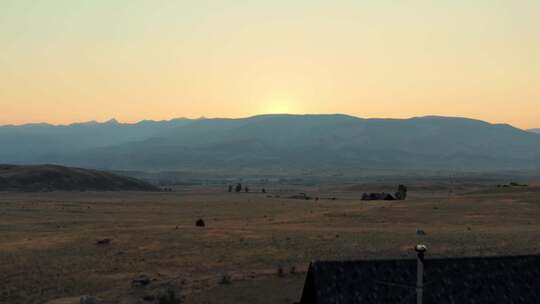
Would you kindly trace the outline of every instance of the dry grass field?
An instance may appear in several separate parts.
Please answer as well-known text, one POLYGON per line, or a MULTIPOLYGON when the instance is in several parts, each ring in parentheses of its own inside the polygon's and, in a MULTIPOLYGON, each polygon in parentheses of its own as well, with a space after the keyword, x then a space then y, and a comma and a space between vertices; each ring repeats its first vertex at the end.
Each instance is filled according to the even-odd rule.
POLYGON ((288 199, 286 193, 227 193, 219 189, 196 189, 166 193, 101 192, 0 193, 0 303, 78 303, 81 294, 97 295, 104 303, 152 303, 167 290, 173 290, 184 298, 184 303, 292 303, 299 299, 306 269, 312 259, 401 258, 413 257, 412 246, 420 241, 429 245, 428 256, 448 256, 540 253, 540 187, 532 185, 518 188, 463 188, 450 194, 446 189, 411 189, 407 201, 360 201, 361 187, 298 189, 320 200, 288 199), (132 278, 145 273, 151 282, 143 287, 132 286, 132 278), (195 220, 203 218, 207 227, 195 227, 195 220), (95 243, 107 237, 111 243, 100 245, 95 243), (426 234, 418 237, 416 229, 423 229, 426 234))

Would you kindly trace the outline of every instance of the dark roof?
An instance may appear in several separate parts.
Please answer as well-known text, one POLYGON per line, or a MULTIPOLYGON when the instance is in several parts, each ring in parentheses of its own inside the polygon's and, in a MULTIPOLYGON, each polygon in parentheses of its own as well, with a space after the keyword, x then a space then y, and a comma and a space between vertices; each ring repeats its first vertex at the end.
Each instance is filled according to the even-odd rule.
MULTIPOLYGON (((441 303, 540 303, 540 255, 529 256, 478 257, 425 259, 424 270, 424 304, 441 303)), ((310 264, 301 300, 301 304, 358 303, 416 303, 416 259, 402 260, 328 261, 315 261, 310 264)))
POLYGON ((383 192, 381 193, 364 193, 362 197, 362 200, 394 200, 394 198, 391 194, 383 192))

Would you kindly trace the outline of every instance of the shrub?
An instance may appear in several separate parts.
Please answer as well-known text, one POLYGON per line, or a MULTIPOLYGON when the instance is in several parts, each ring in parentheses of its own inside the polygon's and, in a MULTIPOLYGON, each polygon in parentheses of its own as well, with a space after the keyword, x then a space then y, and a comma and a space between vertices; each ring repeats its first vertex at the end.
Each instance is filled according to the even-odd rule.
POLYGON ((278 266, 277 272, 277 276, 280 277, 284 277, 285 275, 284 270, 282 266, 278 266))
POLYGON ((290 269, 289 273, 294 275, 295 273, 296 275, 296 268, 294 265, 290 267, 290 269))
POLYGON ((400 184, 398 187, 398 191, 395 194, 397 200, 405 200, 407 196, 407 187, 404 185, 400 184))
POLYGON ((179 304, 182 302, 180 298, 178 298, 175 291, 171 289, 167 290, 167 292, 168 293, 159 297, 159 304, 179 304))
POLYGON ((221 278, 219 283, 223 285, 228 285, 232 283, 232 278, 227 274, 223 274, 221 278))

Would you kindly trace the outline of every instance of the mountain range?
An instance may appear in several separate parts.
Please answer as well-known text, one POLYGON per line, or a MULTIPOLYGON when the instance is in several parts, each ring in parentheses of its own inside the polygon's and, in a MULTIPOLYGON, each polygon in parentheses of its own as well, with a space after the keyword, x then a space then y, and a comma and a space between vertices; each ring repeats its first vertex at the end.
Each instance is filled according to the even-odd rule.
POLYGON ((345 115, 299 115, 277 114, 235 119, 177 119, 166 121, 144 121, 133 124, 120 123, 114 120, 103 123, 90 122, 61 126, 38 124, 0 127, 0 163, 31 164, 50 163, 113 170, 132 170, 155 171, 171 170, 192 171, 234 171, 283 172, 309 170, 354 171, 369 169, 429 170, 523 170, 540 169, 540 134, 519 129, 506 124, 493 124, 473 119, 435 116, 418 117, 407 119, 366 119, 345 115))

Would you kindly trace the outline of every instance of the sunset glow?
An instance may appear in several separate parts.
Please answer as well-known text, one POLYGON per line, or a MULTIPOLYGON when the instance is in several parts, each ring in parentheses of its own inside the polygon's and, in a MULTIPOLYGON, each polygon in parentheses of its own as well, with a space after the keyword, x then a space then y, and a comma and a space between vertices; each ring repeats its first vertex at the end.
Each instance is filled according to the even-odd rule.
POLYGON ((407 117, 427 115, 463 116, 495 122, 509 123, 522 128, 540 127, 540 38, 540 2, 535 0, 511 1, 429 1, 425 0, 403 1, 156 1, 48 1, 8 0, 0 2, 0 124, 19 124, 33 122, 65 123, 116 118, 121 121, 132 122, 144 119, 167 119, 177 117, 242 117, 265 113, 343 113, 363 117, 407 117))

